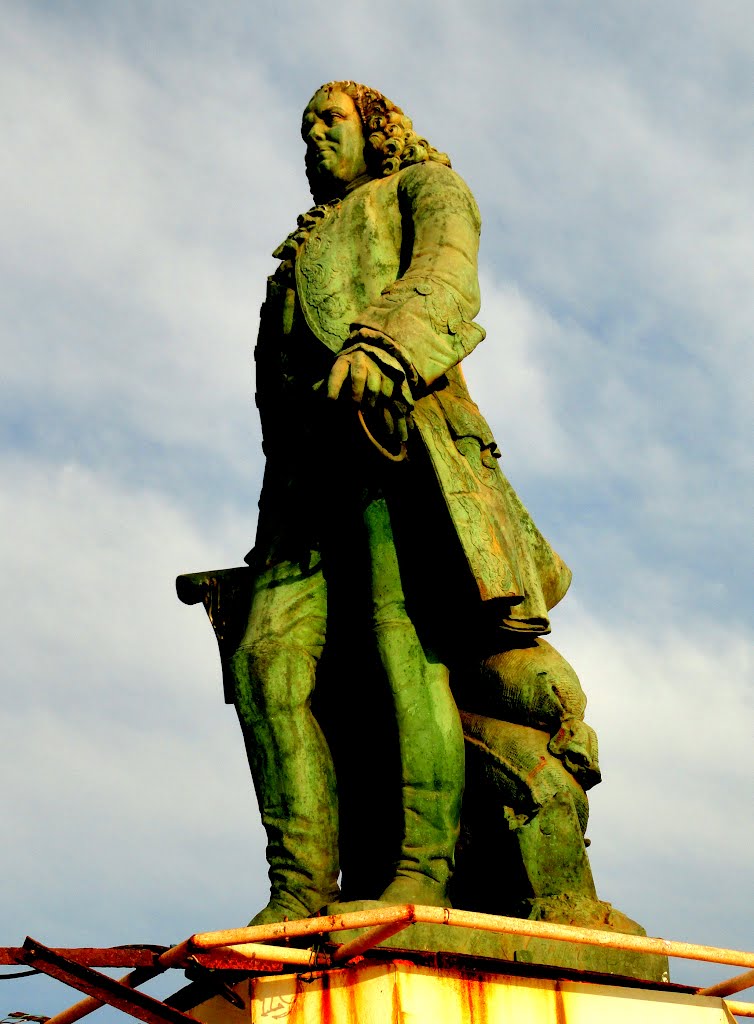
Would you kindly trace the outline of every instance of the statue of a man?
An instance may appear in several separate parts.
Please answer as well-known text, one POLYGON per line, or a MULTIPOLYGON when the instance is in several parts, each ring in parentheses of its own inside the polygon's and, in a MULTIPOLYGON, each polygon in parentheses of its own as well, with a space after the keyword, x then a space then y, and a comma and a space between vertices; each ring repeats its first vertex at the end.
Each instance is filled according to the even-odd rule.
POLYGON ((448 674, 510 648, 535 649, 536 637, 549 631, 548 610, 565 594, 571 574, 534 525, 499 468, 496 441, 468 392, 459 364, 486 335, 474 319, 480 306, 477 266, 480 219, 475 200, 446 157, 414 132, 410 118, 378 92, 347 80, 318 89, 302 116, 307 173, 316 206, 298 220, 298 227, 274 253, 281 263, 269 280, 256 351, 257 397, 267 458, 255 547, 248 557, 254 580, 248 625, 231 662, 236 702, 268 841, 271 897, 252 924, 307 916, 338 899, 338 801, 331 752, 310 706, 320 671, 338 644, 348 653, 337 670, 353 691, 361 686, 361 656, 369 651, 391 696, 398 736, 403 839, 394 851, 392 877, 379 898, 392 903, 447 905, 464 785, 464 738, 448 674))

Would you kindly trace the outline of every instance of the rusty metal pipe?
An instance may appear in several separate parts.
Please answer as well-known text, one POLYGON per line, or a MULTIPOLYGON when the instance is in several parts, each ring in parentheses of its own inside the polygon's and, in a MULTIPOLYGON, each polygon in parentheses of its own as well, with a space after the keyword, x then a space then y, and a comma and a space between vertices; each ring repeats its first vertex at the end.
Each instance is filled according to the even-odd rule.
POLYGON ((754 971, 753 969, 705 988, 699 990, 698 994, 702 995, 719 996, 726 996, 740 992, 750 987, 754 986, 754 971))
MULTIPOLYGON (((72 1024, 105 1005, 104 1002, 93 997, 87 997, 48 1019, 47 1024, 72 1024)), ((120 984, 133 989, 144 983, 163 972, 163 968, 138 968, 117 979, 120 984)))
MULTIPOLYGON (((404 919, 410 907, 404 905, 396 905, 377 908, 345 914, 302 919, 258 926, 194 934, 188 941, 192 952, 199 950, 248 942, 262 942, 294 937, 299 937, 355 928, 374 927, 404 919)), ((167 956, 173 951, 169 951, 162 956, 167 956)))
MULTIPOLYGON (((116 947, 55 947, 53 951, 73 962, 89 967, 119 967, 132 969, 136 967, 152 967, 154 962, 156 947, 145 945, 146 946, 116 947)), ((0 965, 10 965, 17 966, 24 963, 23 947, 0 947, 0 965)))
POLYGON ((345 962, 358 956, 367 950, 375 946, 403 930, 414 922, 412 916, 408 916, 404 919, 381 925, 374 928, 348 942, 341 945, 334 953, 332 957, 333 962, 345 962))
POLYGON ((415 917, 416 923, 446 924, 470 928, 477 928, 548 939, 556 939, 572 942, 708 962, 754 967, 754 953, 650 937, 608 932, 568 925, 508 918, 443 908, 427 907, 417 907, 415 917))
POLYGON ((723 1000, 724 1004, 732 1015, 750 1018, 754 1018, 754 1003, 741 1001, 723 1000))
MULTIPOLYGON (((101 1005, 110 1005, 148 1024, 195 1024, 194 1019, 185 1013, 107 975, 62 956, 31 937, 27 937, 21 950, 20 956, 23 962, 38 969, 46 975, 82 992, 101 1005)), ((157 961, 140 973, 141 981, 146 980, 147 972, 162 973, 157 961)), ((98 1008, 87 1004, 86 1010, 98 1008)))
POLYGON ((319 953, 311 949, 292 948, 283 946, 264 945, 259 943, 245 943, 222 948, 223 950, 246 958, 250 961, 250 966, 256 961, 267 963, 276 962, 283 964, 304 965, 315 967, 330 966, 331 958, 325 954, 319 953))
POLYGON ((167 950, 158 957, 157 962, 162 968, 166 969, 183 965, 195 951, 193 943, 194 935, 179 944, 167 950))
MULTIPOLYGON (((256 941, 267 941, 288 937, 296 937, 356 928, 372 928, 400 921, 407 915, 412 915, 414 922, 472 928, 494 932, 629 950, 637 952, 754 968, 754 953, 650 937, 623 934, 548 922, 532 921, 445 908, 403 905, 247 928, 196 934, 186 941, 196 950, 256 941)), ((169 951, 159 959, 170 956, 173 951, 169 951)))

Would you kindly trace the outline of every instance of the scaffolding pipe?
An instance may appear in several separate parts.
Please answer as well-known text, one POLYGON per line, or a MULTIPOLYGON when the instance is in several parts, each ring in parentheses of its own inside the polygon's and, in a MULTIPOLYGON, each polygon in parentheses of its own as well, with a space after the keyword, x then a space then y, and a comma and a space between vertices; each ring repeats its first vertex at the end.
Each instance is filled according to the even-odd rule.
MULTIPOLYGON (((93 997, 87 997, 48 1019, 46 1024, 72 1024, 107 1004, 102 1001, 93 997)), ((120 984, 128 988, 135 989, 163 972, 163 968, 159 967, 149 968, 143 967, 135 969, 117 980, 120 984)))
POLYGON ((754 1003, 741 1001, 723 1000, 724 1004, 730 1013, 736 1016, 750 1018, 754 1018, 754 1003))
POLYGON ((332 956, 333 963, 344 963, 360 955, 367 950, 390 938, 412 924, 414 919, 408 914, 405 918, 378 926, 339 946, 332 956))
POLYGON ((259 926, 195 934, 160 957, 159 962, 164 965, 179 963, 181 957, 197 951, 249 942, 265 942, 358 928, 372 928, 402 921, 408 916, 413 923, 455 926, 542 939, 563 941, 701 961, 754 968, 754 953, 650 937, 624 934, 555 923, 525 920, 438 907, 403 905, 259 926))
POLYGON ((276 963, 317 967, 323 967, 330 966, 331 958, 312 949, 293 948, 282 946, 265 945, 258 943, 246 943, 222 948, 228 952, 247 958, 250 962, 250 966, 256 961, 263 963, 276 963))
POLYGON ((721 996, 731 995, 742 991, 750 987, 754 986, 754 971, 753 969, 700 990, 698 994, 702 995, 721 996))

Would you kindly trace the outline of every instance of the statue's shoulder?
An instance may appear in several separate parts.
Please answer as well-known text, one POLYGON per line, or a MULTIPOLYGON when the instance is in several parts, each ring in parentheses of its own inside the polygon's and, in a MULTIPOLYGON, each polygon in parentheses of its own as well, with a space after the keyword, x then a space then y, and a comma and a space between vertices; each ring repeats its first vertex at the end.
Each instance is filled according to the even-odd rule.
POLYGON ((434 161, 427 161, 404 168, 396 174, 398 195, 409 201, 415 208, 433 210, 441 208, 447 211, 457 211, 471 218, 478 228, 481 224, 481 218, 477 204, 469 187, 460 175, 448 166, 434 161))

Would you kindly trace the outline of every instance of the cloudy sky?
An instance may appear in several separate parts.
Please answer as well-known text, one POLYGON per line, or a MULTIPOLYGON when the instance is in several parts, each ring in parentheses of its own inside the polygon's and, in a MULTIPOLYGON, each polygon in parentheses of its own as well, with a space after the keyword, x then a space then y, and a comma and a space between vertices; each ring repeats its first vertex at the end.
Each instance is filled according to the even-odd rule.
MULTIPOLYGON (((0 944, 19 944, 27 933, 50 945, 177 942, 193 931, 243 924, 267 899, 262 837, 234 713, 222 703, 216 647, 202 610, 177 603, 173 577, 182 572, 239 564, 252 542, 262 465, 250 358, 270 253, 310 202, 304 174, 299 114, 318 84, 338 77, 366 81, 398 102, 469 183, 483 213, 481 320, 489 338, 466 364, 472 390, 496 431, 507 473, 544 531, 575 570, 572 591, 553 617, 553 641, 577 668, 589 698, 588 718, 599 734, 604 783, 592 793, 591 856, 599 893, 659 936, 752 949, 752 780, 751 421, 754 235, 753 74, 754 9, 749 0, 449 0, 403 2, 159 0, 5 0, 0 25, 0 151, 3 539, 3 840, 0 944)), ((34 980, 2 985, 0 1009, 52 1013, 77 997, 56 983, 34 980)), ((674 962, 674 978, 694 984, 737 973, 674 962)))

